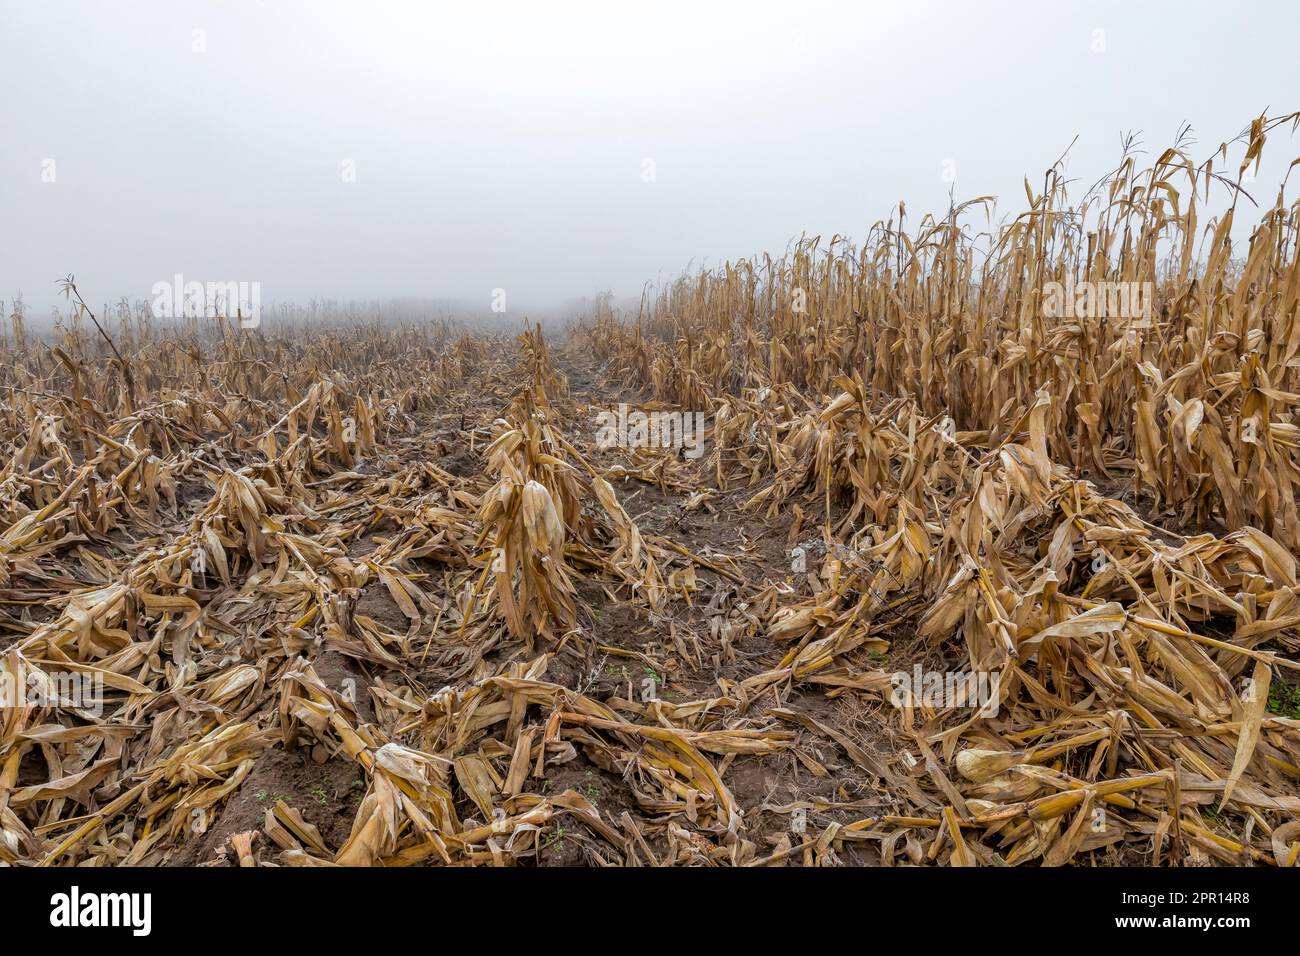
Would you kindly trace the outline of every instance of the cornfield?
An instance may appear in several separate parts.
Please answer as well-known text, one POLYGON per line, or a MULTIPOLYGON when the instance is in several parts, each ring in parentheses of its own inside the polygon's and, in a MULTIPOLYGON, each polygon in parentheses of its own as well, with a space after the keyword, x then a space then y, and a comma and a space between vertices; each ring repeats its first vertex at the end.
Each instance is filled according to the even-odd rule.
POLYGON ((908 226, 905 205, 863 240, 802 238, 783 255, 729 263, 647 292, 635 317, 601 306, 560 333, 529 325, 516 337, 476 334, 450 323, 240 326, 236 320, 159 323, 144 309, 92 313, 70 280, 73 314, 52 336, 33 336, 16 308, 0 347, 0 860, 12 866, 810 865, 1296 865, 1300 854, 1300 536, 1295 498, 1300 477, 1300 204, 1251 196, 1242 184, 1275 130, 1300 125, 1298 114, 1254 120, 1246 138, 1198 164, 1180 142, 1144 168, 1131 153, 1075 206, 1055 166, 1019 216, 977 232, 987 196, 908 226), (704 452, 596 440, 595 415, 621 402, 646 415, 704 411, 704 452), (899 690, 899 675, 987 674, 993 697, 972 707, 899 690), (1233 244, 1234 218, 1254 214, 1248 245, 1233 244), (1224 192, 1230 206, 1201 220, 1224 192))

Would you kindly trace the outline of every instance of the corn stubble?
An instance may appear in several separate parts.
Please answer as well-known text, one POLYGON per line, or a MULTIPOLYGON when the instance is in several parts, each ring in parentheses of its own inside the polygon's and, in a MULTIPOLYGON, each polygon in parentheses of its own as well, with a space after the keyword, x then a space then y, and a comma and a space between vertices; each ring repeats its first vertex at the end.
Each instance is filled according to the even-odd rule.
POLYGON ((983 198, 905 231, 903 206, 858 249, 837 237, 824 252, 807 239, 778 260, 744 261, 679 279, 645 300, 635 322, 598 312, 587 333, 590 346, 620 380, 634 379, 660 400, 713 410, 709 475, 718 488, 746 489, 746 507, 769 517, 820 502, 825 555, 808 601, 779 601, 764 632, 794 646, 770 679, 885 695, 890 674, 859 667, 852 652, 882 640, 879 622, 905 597, 920 641, 942 659, 998 676, 998 715, 904 706, 898 718, 912 751, 880 775, 911 799, 907 823, 874 821, 884 857, 961 865, 1066 863, 1119 844, 1152 863, 1296 864, 1300 806, 1300 715, 1267 708, 1271 681, 1297 682, 1297 393, 1300 346, 1300 207, 1280 195, 1260 215, 1242 259, 1229 240, 1245 171, 1257 164, 1268 133, 1300 117, 1254 120, 1237 166, 1226 148, 1201 166, 1173 147, 1143 170, 1131 154, 1084 204, 1072 208, 1055 169, 1037 194, 1026 182, 1029 209, 978 246, 963 219, 983 198), (1049 282, 1146 284, 1154 291, 1150 315, 1045 317, 1043 292, 1049 282), (1232 209, 1202 225, 1197 211, 1217 183, 1234 191, 1232 209))
POLYGON ((907 232, 902 219, 876 225, 864 247, 803 241, 786 255, 680 278, 628 322, 604 309, 573 329, 561 363, 537 327, 512 342, 465 335, 449 325, 250 331, 213 323, 166 326, 125 310, 101 337, 76 316, 51 342, 31 337, 15 312, 0 365, 0 688, 0 863, 27 866, 168 864, 200 842, 208 865, 515 865, 574 859, 606 865, 1089 864, 1115 862, 1295 865, 1300 851, 1300 720, 1269 705, 1297 680, 1296 369, 1300 345, 1299 209, 1281 198, 1261 213, 1243 259, 1229 241, 1233 211, 1202 226, 1197 211, 1214 183, 1237 182, 1285 118, 1252 123, 1240 168, 1223 173, 1172 148, 1145 170, 1129 155, 1091 201, 1072 208, 1055 173, 982 255, 964 222, 981 200, 907 232), (639 385, 658 406, 710 410, 705 457, 691 462, 668 451, 594 451, 591 413, 563 372, 595 355, 618 386, 639 385), (275 794, 253 822, 222 830, 223 811, 274 749, 354 765, 364 785, 344 839, 329 840, 291 799, 275 794), (628 487, 681 496, 683 512, 787 530, 789 545, 812 538, 807 574, 754 576, 743 559, 644 527, 628 487), (889 703, 892 673, 915 662, 996 675, 997 712, 889 703), (1067 281, 1152 283, 1152 321, 1042 316, 1043 285, 1067 281), (746 767, 779 768, 834 787, 779 798, 740 792, 746 767), (641 695, 632 680, 601 692, 597 678, 610 659, 691 694, 641 695), (631 645, 601 619, 621 605, 655 628, 659 642, 631 645), (68 673, 102 685, 101 708, 67 696, 68 673), (551 786, 551 775, 586 766, 603 787, 551 786), (341 682, 324 665, 341 656, 361 679, 341 682), (875 730, 839 720, 852 703, 875 730))

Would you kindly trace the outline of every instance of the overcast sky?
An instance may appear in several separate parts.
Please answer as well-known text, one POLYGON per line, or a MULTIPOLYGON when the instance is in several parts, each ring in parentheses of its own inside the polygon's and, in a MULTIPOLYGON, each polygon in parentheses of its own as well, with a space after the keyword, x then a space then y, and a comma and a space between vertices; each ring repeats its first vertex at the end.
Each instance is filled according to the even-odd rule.
MULTIPOLYGON (((1035 182, 1077 134, 1067 171, 1087 186, 1117 161, 1121 131, 1140 131, 1154 158, 1184 120, 1193 123, 1201 159, 1267 107, 1272 115, 1300 108, 1300 3, 1010 2, 821 3, 798 0, 491 3, 477 0, 437 3, 140 0, 132 3, 0 0, 0 301, 20 291, 34 314, 57 303, 57 279, 72 272, 89 302, 149 298, 152 284, 181 272, 187 279, 261 282, 263 302, 310 298, 453 297, 488 305, 493 289, 505 288, 510 303, 541 304, 607 289, 635 297, 644 281, 704 263, 780 249, 801 232, 861 236, 903 198, 912 216, 946 208, 952 173, 958 197, 997 193, 1003 211, 1021 208, 1025 175, 1035 182)), ((1300 152, 1281 134, 1266 149, 1265 182, 1300 152)))

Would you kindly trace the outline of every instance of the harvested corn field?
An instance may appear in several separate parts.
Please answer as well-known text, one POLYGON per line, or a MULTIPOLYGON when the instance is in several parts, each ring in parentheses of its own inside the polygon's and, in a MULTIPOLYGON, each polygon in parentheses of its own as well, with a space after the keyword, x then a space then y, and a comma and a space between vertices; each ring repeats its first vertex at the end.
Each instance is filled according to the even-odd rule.
POLYGON ((665 939, 667 906, 706 907, 719 940, 793 920, 816 943, 840 925, 936 948, 994 937, 1091 943, 1099 929, 1292 929, 1285 871, 1300 866, 1300 123, 1295 66, 1300 4, 1120 0, 572 2, 0 0, 0 132, 0 915, 11 951, 50 931, 52 950, 142 938, 325 953, 364 933, 366 950, 468 924, 484 940, 612 948, 665 939))
POLYGON ((1245 142, 1200 164, 1176 147, 1145 167, 1130 157, 1076 206, 1054 168, 1023 210, 978 246, 967 223, 980 199, 908 227, 903 206, 861 245, 805 239, 785 253, 686 275, 646 294, 639 313, 598 305, 569 323, 490 336, 449 322, 242 326, 237 319, 160 324, 144 309, 96 315, 68 280, 72 317, 51 336, 32 335, 16 309, 0 345, 0 688, 0 861, 12 866, 817 866, 1296 865, 1300 849, 1300 656, 1296 504, 1300 346, 1300 208, 1283 194, 1257 208, 1245 248, 1230 238, 1246 203, 1203 222, 1212 191, 1233 188, 1293 115, 1256 119, 1245 142))

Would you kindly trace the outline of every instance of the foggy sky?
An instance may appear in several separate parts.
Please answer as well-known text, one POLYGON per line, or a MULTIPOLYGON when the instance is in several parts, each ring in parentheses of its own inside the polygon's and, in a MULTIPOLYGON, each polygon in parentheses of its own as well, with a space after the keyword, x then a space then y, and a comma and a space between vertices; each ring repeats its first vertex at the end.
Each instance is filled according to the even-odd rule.
MULTIPOLYGON (((31 313, 47 313, 59 300, 56 281, 71 272, 90 303, 149 298, 151 285, 181 272, 187 279, 259 281, 264 301, 382 297, 462 299, 487 306, 493 289, 505 288, 512 311, 604 291, 635 297, 646 280, 784 246, 801 233, 860 237, 904 199, 914 224, 925 211, 946 211, 950 185, 959 198, 995 193, 1002 213, 1023 208, 1025 175, 1035 184, 1078 133, 1067 170, 1085 188, 1117 163, 1121 131, 1140 131, 1152 160, 1188 120, 1202 160, 1267 107, 1274 114, 1300 108, 1300 5, 1293 2, 1209 3, 928 2, 871 4, 784 2, 431 3, 143 0, 131 3, 0 0, 0 301, 21 291, 31 313)), ((1280 133, 1266 148, 1261 182, 1273 182, 1300 149, 1280 133)))

